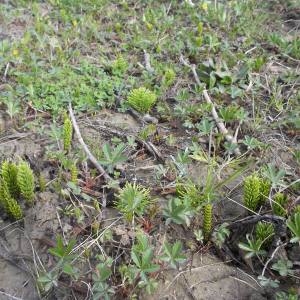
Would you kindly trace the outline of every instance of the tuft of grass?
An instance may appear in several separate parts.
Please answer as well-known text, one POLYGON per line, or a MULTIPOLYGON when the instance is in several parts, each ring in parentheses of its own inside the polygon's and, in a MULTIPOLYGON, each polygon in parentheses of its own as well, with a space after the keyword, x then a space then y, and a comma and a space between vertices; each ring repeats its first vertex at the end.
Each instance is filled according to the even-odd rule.
POLYGON ((157 98, 155 93, 144 87, 139 87, 141 88, 133 89, 129 94, 127 100, 128 104, 139 112, 142 113, 148 113, 156 102, 157 98))

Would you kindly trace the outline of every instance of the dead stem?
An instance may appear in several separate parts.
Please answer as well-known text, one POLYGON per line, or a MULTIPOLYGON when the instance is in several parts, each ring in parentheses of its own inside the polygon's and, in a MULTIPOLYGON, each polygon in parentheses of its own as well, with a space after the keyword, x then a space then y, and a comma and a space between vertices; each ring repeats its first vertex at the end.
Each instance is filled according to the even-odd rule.
POLYGON ((148 71, 146 72, 153 73, 154 71, 154 70, 151 65, 150 61, 150 57, 149 53, 146 52, 146 50, 144 50, 144 54, 145 68, 148 71))
MULTIPOLYGON (((214 104, 209 95, 206 89, 203 90, 203 95, 207 103, 211 104, 211 112, 214 119, 220 132, 222 133, 227 141, 237 146, 234 150, 234 153, 237 157, 241 154, 240 150, 237 144, 236 136, 234 137, 230 134, 224 124, 219 117, 216 109, 214 104)), ((180 57, 180 62, 185 66, 190 68, 193 74, 195 81, 200 87, 202 86, 200 80, 196 71, 196 67, 194 64, 190 64, 184 59, 182 55, 180 57)))
POLYGON ((78 139, 79 143, 80 143, 89 159, 97 169, 100 173, 100 176, 103 176, 106 181, 110 181, 112 178, 108 175, 104 169, 99 163, 92 153, 91 153, 89 149, 85 143, 83 139, 76 121, 72 107, 71 103, 69 103, 69 112, 72 123, 78 139))

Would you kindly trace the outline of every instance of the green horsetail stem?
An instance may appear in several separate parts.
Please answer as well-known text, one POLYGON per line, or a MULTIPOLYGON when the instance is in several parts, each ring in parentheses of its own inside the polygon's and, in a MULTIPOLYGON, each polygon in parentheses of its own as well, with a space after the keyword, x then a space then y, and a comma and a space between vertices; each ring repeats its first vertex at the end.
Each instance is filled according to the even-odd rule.
POLYGON ((204 238, 206 241, 208 240, 212 230, 212 204, 206 204, 203 208, 203 230, 204 238))
POLYGON ((22 195, 28 204, 32 204, 34 197, 34 188, 35 190, 34 177, 33 172, 27 162, 22 161, 18 166, 17 183, 19 187, 21 195, 22 195))

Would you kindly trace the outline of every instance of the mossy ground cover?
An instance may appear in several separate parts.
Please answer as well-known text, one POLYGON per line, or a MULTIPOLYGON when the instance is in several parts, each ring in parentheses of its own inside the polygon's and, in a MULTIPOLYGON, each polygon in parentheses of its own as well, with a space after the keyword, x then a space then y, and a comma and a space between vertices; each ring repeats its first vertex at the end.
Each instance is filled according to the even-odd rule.
MULTIPOLYGON (((19 200, 25 218, 18 222, 20 230, 26 233, 26 220, 45 191, 56 195, 59 199, 54 203, 60 227, 47 234, 53 244, 45 250, 48 257, 33 265, 32 274, 40 298, 75 299, 82 297, 93 299, 142 299, 143 292, 152 295, 168 270, 173 268, 178 275, 192 266, 193 255, 208 252, 234 264, 255 278, 264 295, 278 299, 297 299, 297 282, 299 278, 299 188, 300 150, 299 146, 300 112, 299 76, 300 48, 299 30, 300 6, 297 0, 189 1, 139 1, 73 0, 27 1, 16 0, 0 2, 0 117, 0 148, 4 161, 27 160, 35 175, 35 203, 32 208, 19 200), (17 144, 27 134, 32 134, 40 147, 38 153, 16 150, 9 153, 7 144, 12 140, 17 144), (77 126, 88 150, 89 155, 78 138, 77 126), (106 216, 116 212, 115 218, 106 216)), ((4 211, 1 215, 6 225, 13 221, 4 211)), ((188 295, 193 298, 193 291, 188 288, 188 295)))

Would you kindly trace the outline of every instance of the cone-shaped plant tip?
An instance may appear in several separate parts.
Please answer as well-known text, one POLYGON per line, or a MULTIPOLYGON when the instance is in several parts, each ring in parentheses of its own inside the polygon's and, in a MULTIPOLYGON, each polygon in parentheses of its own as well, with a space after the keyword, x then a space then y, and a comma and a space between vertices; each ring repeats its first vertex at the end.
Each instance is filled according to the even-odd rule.
POLYGON ((212 204, 206 204, 203 209, 203 230, 204 238, 207 242, 208 241, 212 230, 212 204))
POLYGON ((40 191, 43 192, 46 190, 46 181, 45 177, 41 174, 39 174, 38 180, 40 191))
POLYGON ((31 169, 28 163, 24 161, 23 161, 19 164, 18 168, 17 181, 20 191, 21 194, 24 198, 28 204, 32 204, 34 197, 34 190, 35 188, 33 171, 31 169))
POLYGON ((259 204, 261 198, 260 187, 260 178, 255 174, 254 174, 245 178, 244 183, 244 205, 249 209, 253 211, 255 211, 257 208, 259 204))
POLYGON ((71 182, 75 184, 77 184, 78 170, 78 169, 76 165, 76 163, 72 164, 70 168, 71 182))
POLYGON ((278 216, 282 216, 282 217, 286 216, 287 212, 286 208, 288 201, 288 199, 286 195, 282 193, 276 193, 274 196, 272 206, 273 213, 278 216))
POLYGON ((260 178, 260 196, 259 205, 263 205, 265 203, 269 196, 271 188, 271 183, 268 179, 262 178, 260 178))
POLYGON ((6 181, 2 178, 0 181, 0 203, 3 208, 4 208, 8 215, 14 219, 14 220, 18 220, 22 218, 23 217, 23 213, 21 208, 20 206, 14 198, 12 198, 9 192, 9 189, 6 181))
POLYGON ((17 176, 18 170, 17 165, 13 163, 8 161, 4 161, 1 166, 1 175, 3 179, 7 184, 9 191, 12 197, 17 198, 19 195, 19 191, 20 193, 17 183, 17 176))
POLYGON ((69 151, 71 144, 72 139, 73 129, 72 123, 69 117, 66 117, 64 121, 63 130, 63 141, 64 149, 65 151, 69 151))
POLYGON ((8 201, 8 213, 13 219, 18 220, 19 220, 23 217, 23 213, 22 209, 15 199, 11 198, 8 201))
POLYGON ((4 208, 7 213, 8 211, 8 202, 11 197, 7 183, 3 178, 0 178, 0 201, 1 207, 3 207, 4 208))

